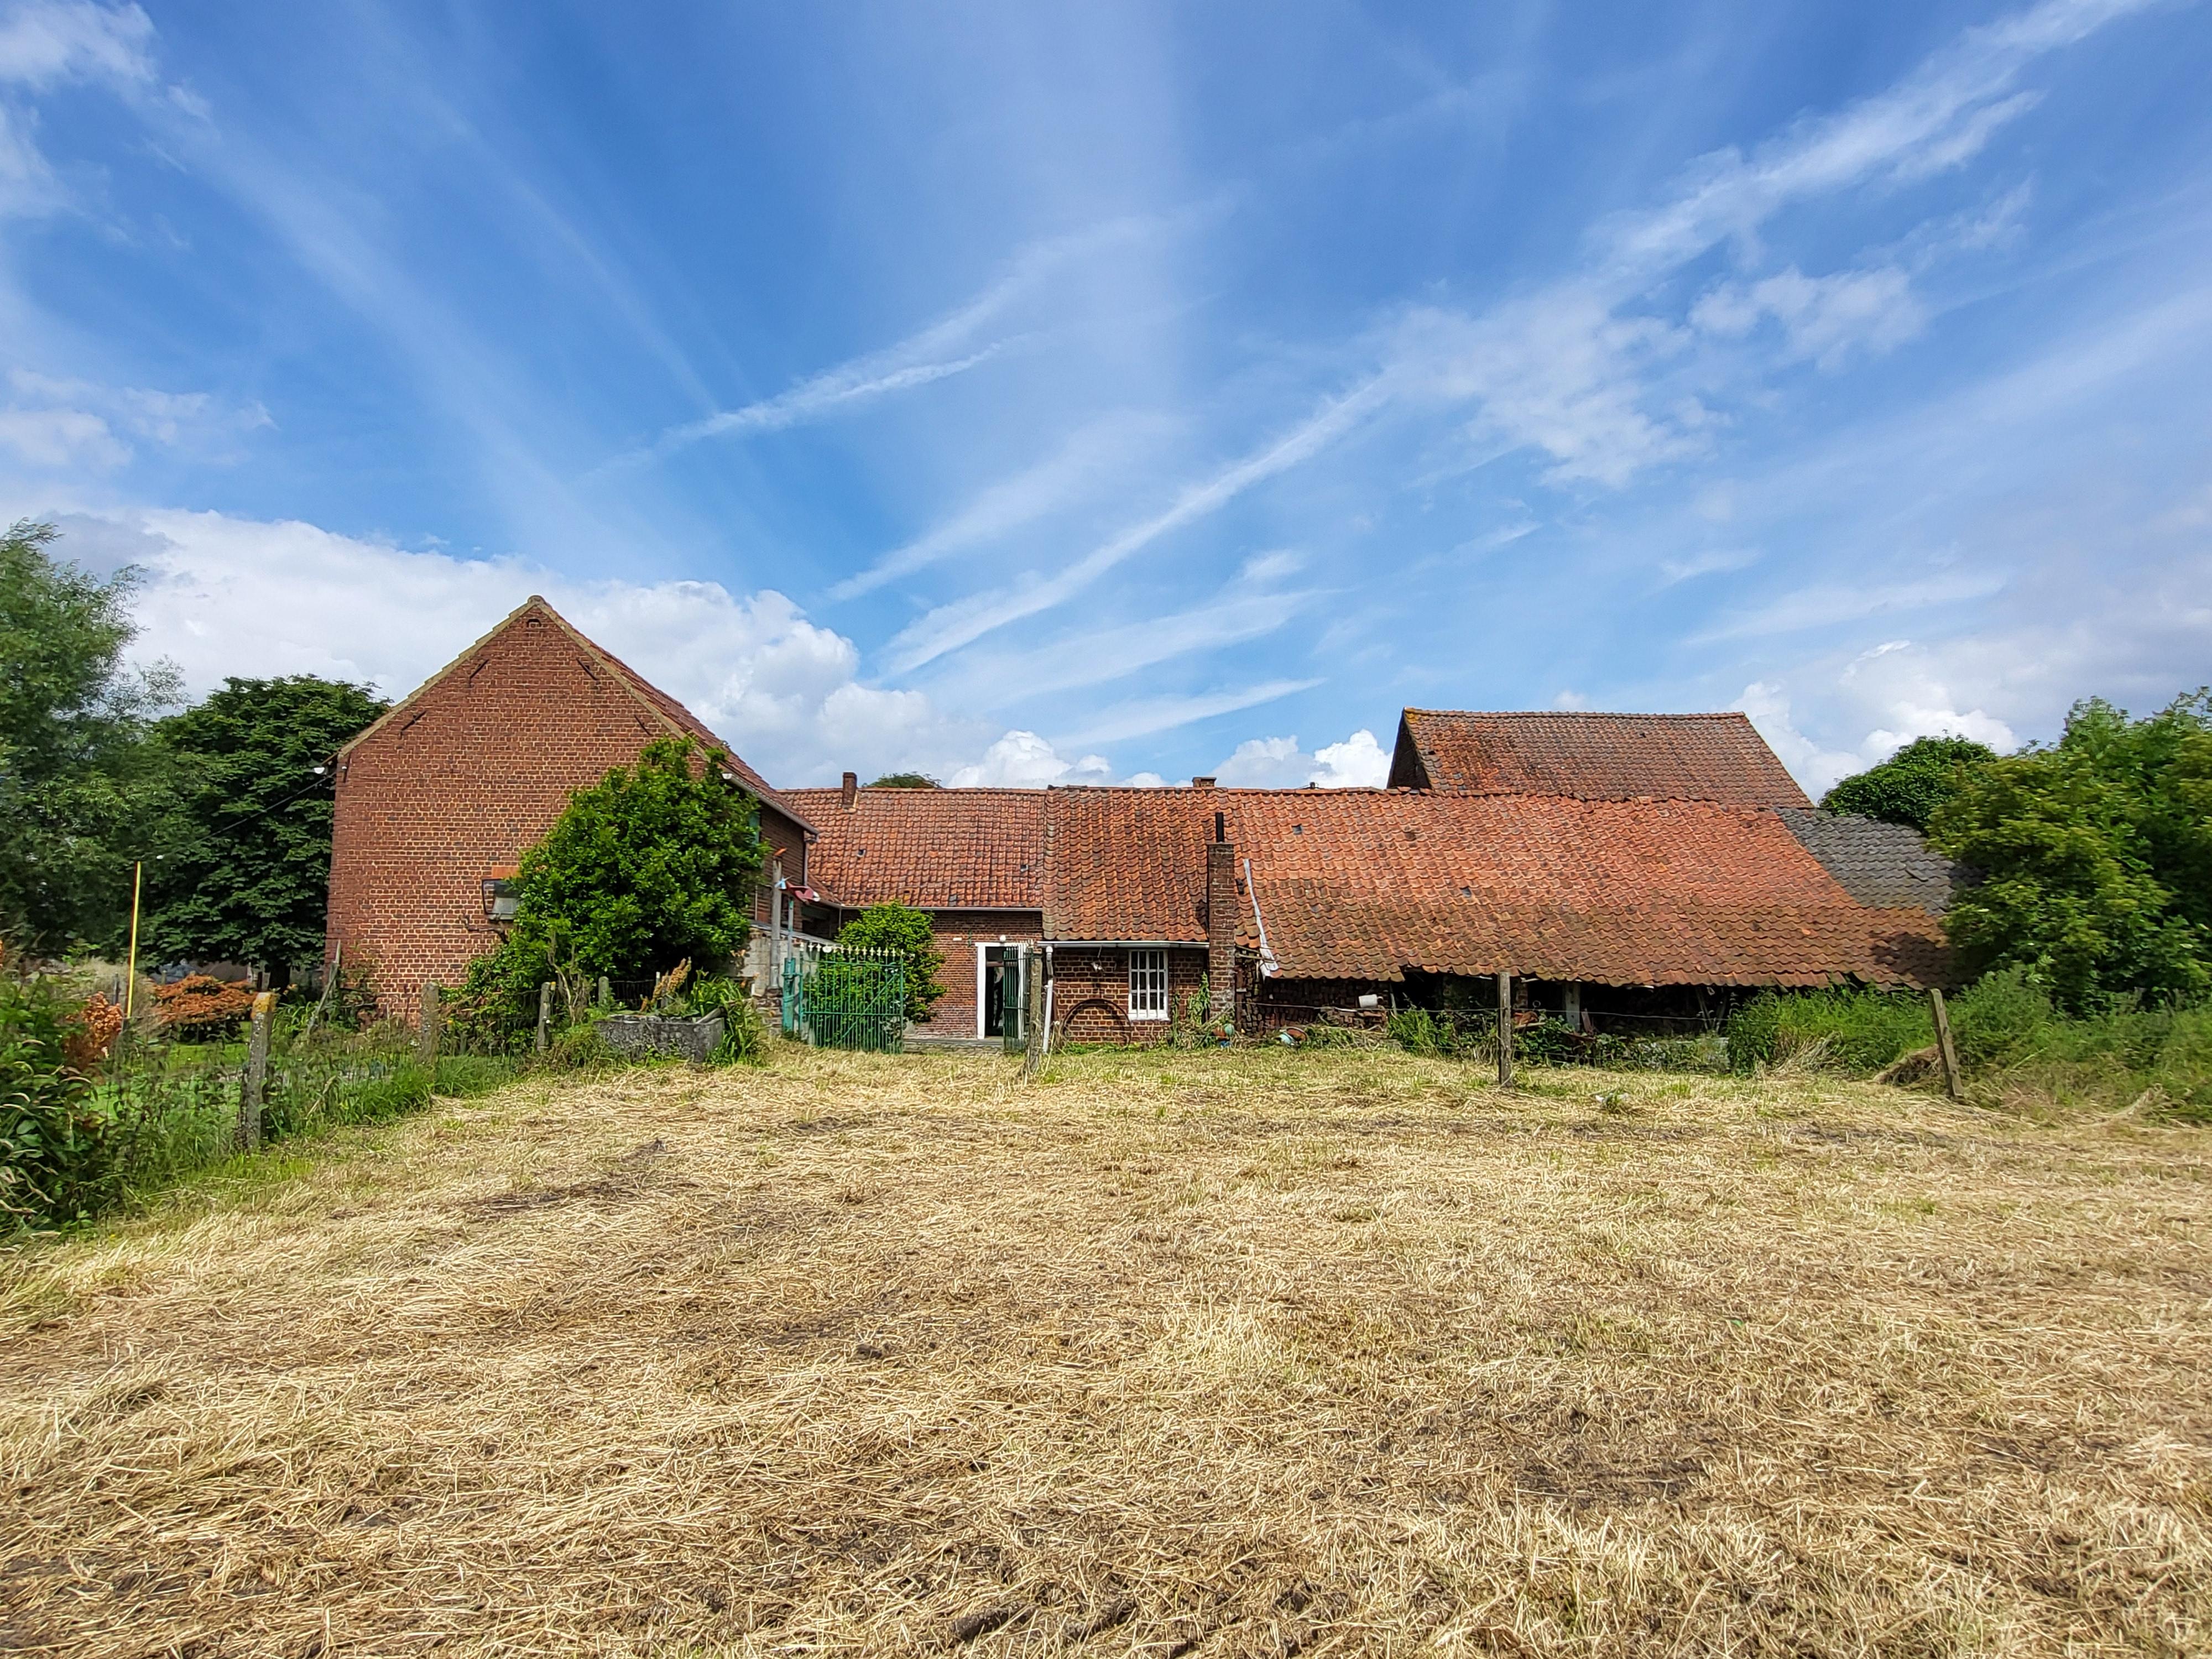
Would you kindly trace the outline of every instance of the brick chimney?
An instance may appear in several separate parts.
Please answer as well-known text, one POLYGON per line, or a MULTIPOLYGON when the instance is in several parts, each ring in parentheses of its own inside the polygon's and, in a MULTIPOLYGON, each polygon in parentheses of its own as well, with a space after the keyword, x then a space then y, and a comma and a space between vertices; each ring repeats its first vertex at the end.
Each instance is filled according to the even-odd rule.
POLYGON ((842 805, 849 811, 855 805, 858 787, 857 774, 852 771, 847 771, 842 774, 841 788, 842 805))
POLYGON ((1192 777, 1191 785, 1195 789, 1209 789, 1215 787, 1217 781, 1214 776, 1206 775, 1199 775, 1192 777))
POLYGON ((1215 1019, 1232 1020, 1235 1013, 1236 951, 1239 912, 1234 849, 1225 835, 1225 814, 1218 811, 1214 816, 1214 836, 1206 850, 1206 912, 1208 942, 1209 1015, 1215 1019))

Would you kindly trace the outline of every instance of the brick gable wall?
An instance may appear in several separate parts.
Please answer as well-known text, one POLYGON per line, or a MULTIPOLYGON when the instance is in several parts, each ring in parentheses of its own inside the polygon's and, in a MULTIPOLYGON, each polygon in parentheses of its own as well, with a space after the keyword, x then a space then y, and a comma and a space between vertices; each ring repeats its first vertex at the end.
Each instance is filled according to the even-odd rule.
MULTIPOLYGON (((593 662, 552 619, 526 611, 483 641, 356 744, 342 758, 337 774, 326 951, 343 946, 345 965, 370 970, 381 1012, 412 1018, 424 982, 458 983, 470 961, 496 945, 500 933, 484 915, 482 883, 544 836, 576 790, 634 759, 648 742, 670 734, 663 720, 600 662, 593 662)), ((763 806, 763 842, 804 850, 804 836, 787 817, 763 806)), ((804 879, 787 853, 786 876, 804 879)), ((756 918, 766 918, 765 900, 756 895, 756 918)))

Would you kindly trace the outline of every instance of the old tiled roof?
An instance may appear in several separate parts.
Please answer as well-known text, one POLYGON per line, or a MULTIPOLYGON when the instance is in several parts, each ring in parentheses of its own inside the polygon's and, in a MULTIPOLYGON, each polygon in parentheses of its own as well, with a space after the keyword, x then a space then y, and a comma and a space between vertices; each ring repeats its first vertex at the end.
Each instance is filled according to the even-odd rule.
POLYGON ((809 882, 830 902, 849 908, 895 901, 924 908, 1042 909, 1045 793, 1036 789, 860 788, 848 810, 836 788, 801 788, 784 792, 819 834, 809 854, 809 882))
POLYGON ((1390 786, 1478 794, 1561 795, 1591 800, 1638 799, 1705 800, 1743 806, 1808 807, 1808 798, 1742 714, 1651 714, 1533 711, 1492 713, 1406 708, 1403 712, 1389 779, 1390 786))
POLYGON ((1263 792, 1168 788, 1064 788, 1048 791, 1044 923, 1047 938, 1128 942, 1205 942, 1205 848, 1212 836, 1212 812, 1230 799, 1263 792))
POLYGON ((1859 902, 1877 907, 1913 907, 1941 915, 1969 880, 1963 867, 1929 848, 1914 829, 1858 815, 1835 813, 1810 809, 1784 809, 1779 814, 1799 841, 1859 902))
MULTIPOLYGON (((1602 801, 1555 796, 1475 796, 1401 791, 1103 790, 1049 791, 1045 930, 1052 939, 1204 941, 1203 851, 1219 810, 1240 861, 1249 858, 1269 943, 1286 977, 1396 981, 1410 969, 1452 974, 1513 973, 1613 984, 1816 985, 1847 978, 1887 984, 1923 984, 1942 975, 1941 928, 1923 908, 1859 904, 1770 811, 1693 801, 1602 801)), ((1240 896, 1239 935, 1258 944, 1249 892, 1240 896)))

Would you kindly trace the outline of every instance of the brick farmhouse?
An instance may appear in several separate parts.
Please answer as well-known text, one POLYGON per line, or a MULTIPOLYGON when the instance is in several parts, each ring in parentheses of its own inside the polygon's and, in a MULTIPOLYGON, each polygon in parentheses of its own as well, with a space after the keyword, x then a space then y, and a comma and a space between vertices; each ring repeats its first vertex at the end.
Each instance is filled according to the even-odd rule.
MULTIPOLYGON (((760 799, 763 836, 776 854, 755 902, 764 939, 750 963, 765 992, 782 930, 823 938, 867 905, 896 900, 931 915, 948 988, 925 1030, 969 1037, 995 1033, 1006 980, 1045 974, 1054 1035, 1070 1041, 1141 1042, 1164 1035, 1178 1011, 1200 1006, 1246 1026, 1290 1023, 1394 999, 1447 1002, 1480 977, 1511 972, 1523 1002, 1584 1023, 1703 1014, 1753 988, 1845 983, 1923 987, 1945 975, 1941 921, 1955 873, 1905 830, 1817 811, 1741 714, 1483 714, 1406 709, 1387 787, 1376 789, 1169 787, 863 788, 849 772, 840 787, 774 790, 732 754, 727 774, 760 799)), ((331 950, 374 965, 382 1000, 403 1011, 425 980, 451 981, 497 937, 496 884, 576 788, 671 732, 715 742, 696 719, 533 599, 341 753, 331 908, 331 950)))
POLYGON ((756 922, 769 922, 777 866, 791 889, 804 889, 811 826, 688 710, 573 628, 535 595, 338 752, 325 960, 368 972, 385 1012, 411 1012, 425 982, 452 984, 498 939, 506 886, 522 853, 551 827, 574 791, 633 761, 652 740, 685 736, 723 755, 726 777, 759 799, 759 833, 772 861, 752 902, 756 922))

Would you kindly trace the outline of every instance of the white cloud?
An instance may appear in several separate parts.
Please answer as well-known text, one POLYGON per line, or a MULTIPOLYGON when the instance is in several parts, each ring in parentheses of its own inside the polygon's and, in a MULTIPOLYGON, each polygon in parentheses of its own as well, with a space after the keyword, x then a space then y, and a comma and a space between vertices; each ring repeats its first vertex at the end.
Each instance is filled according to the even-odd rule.
POLYGON ((1750 684, 1729 707, 1743 712, 1784 764, 1816 801, 1834 782, 1863 768, 1858 755, 1823 749, 1792 724, 1790 700, 1781 685, 1771 681, 1750 684))
POLYGON ((1322 682, 1310 679, 1274 679, 1253 685, 1226 688, 1206 693, 1129 699, 1109 706, 1093 715, 1072 740, 1082 744, 1100 744, 1151 735, 1220 714, 1253 707, 1310 689, 1322 682))
POLYGON ((1553 457, 1547 483, 1592 482, 1618 489, 1649 466, 1701 452, 1707 413, 1692 399, 1667 412, 1646 408, 1645 372, 1687 343, 1682 332, 1653 318, 1620 316, 1614 298, 1588 284, 1570 282, 1478 316, 1426 307, 1408 313, 1393 346, 1412 389, 1436 398, 1478 404, 1470 434, 1499 453, 1532 447, 1553 457))
POLYGON ((88 411, 64 409, 24 410, 12 408, 0 410, 0 444, 33 466, 54 469, 73 466, 100 471, 124 465, 131 456, 130 446, 115 437, 106 420, 88 411))
POLYGON ((785 596, 769 590, 740 597, 712 582, 577 581, 520 559, 467 560, 343 537, 301 522, 256 522, 216 514, 161 510, 64 520, 64 554, 91 554, 98 563, 137 562, 149 574, 140 598, 138 655, 176 660, 195 695, 228 677, 311 673, 374 684, 387 696, 404 695, 532 592, 541 593, 580 629, 686 704, 773 781, 793 784, 834 777, 839 769, 944 770, 982 740, 974 726, 945 716, 923 693, 876 689, 860 683, 853 641, 811 622, 785 596))
POLYGON ((1061 757, 1050 742, 1034 732, 1011 729, 988 748, 980 762, 957 769, 947 781, 954 787, 1037 787, 1055 784, 1094 784, 1111 781, 1111 768, 1103 757, 1089 753, 1073 762, 1061 757))
MULTIPOLYGON (((29 97, 66 84, 98 83, 131 97, 154 85, 153 24, 137 5, 112 9, 75 0, 34 0, 13 7, 0 21, 0 87, 29 97)), ((68 194, 35 142, 36 111, 0 103, 0 216, 29 216, 55 212, 68 205, 68 194)))
POLYGON ((1917 334, 1925 325, 1925 312, 1912 295, 1907 273, 1893 265, 1808 279, 1793 266, 1754 283, 1723 283, 1707 292, 1692 309, 1691 322, 1708 332, 1736 338, 1747 335, 1766 317, 1781 325, 1790 360, 1813 360, 1824 371, 1840 368, 1855 344, 1879 356, 1917 334))
POLYGON ((1248 739, 1216 769, 1217 780, 1224 786, 1255 787, 1297 787, 1310 783, 1327 787, 1381 787, 1388 780, 1390 759, 1370 730, 1360 729, 1341 742, 1328 744, 1310 754, 1301 749, 1296 736, 1248 739))
POLYGON ((40 91, 70 82, 102 81, 119 85, 151 83, 155 73, 150 51, 155 29, 149 15, 136 4, 111 8, 79 0, 33 0, 14 6, 0 21, 0 82, 40 91))
POLYGON ((2026 112, 2033 100, 2011 94, 2018 76, 2036 58, 2081 40, 2118 17, 2147 9, 2154 0, 2045 0, 2044 3, 1963 33, 1898 83, 1833 114, 1806 119, 1748 156, 1733 149, 1711 153, 1691 165, 1674 198, 1656 209, 1618 215, 1600 226, 1595 240, 1607 264, 1623 272, 1649 273, 1674 268, 1729 238, 1748 238, 1765 219, 1791 203, 1878 179, 1917 178, 1959 165, 1980 150, 2000 125, 2026 112))
POLYGON ((221 404, 210 393, 173 393, 137 387, 110 387, 83 380, 51 377, 18 368, 8 374, 15 402, 0 414, 0 440, 34 465, 45 466, 75 465, 105 470, 128 462, 133 452, 121 433, 210 462, 237 459, 236 439, 273 422, 259 403, 236 407, 221 404))

